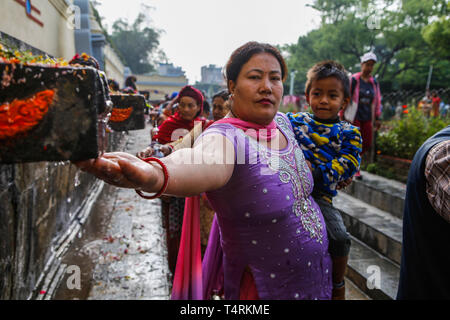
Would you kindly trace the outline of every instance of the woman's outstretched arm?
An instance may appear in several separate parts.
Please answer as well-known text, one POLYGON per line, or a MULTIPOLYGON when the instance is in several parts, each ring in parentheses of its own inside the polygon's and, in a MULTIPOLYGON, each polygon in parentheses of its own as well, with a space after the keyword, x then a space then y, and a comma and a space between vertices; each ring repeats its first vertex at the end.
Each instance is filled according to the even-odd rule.
MULTIPOLYGON (((202 192, 218 189, 226 184, 233 173, 235 153, 234 148, 230 141, 220 134, 209 134, 198 141, 194 148, 182 149, 161 160, 167 167, 170 178, 165 194, 184 197, 196 195, 202 192)), ((130 154, 119 152, 105 154, 99 158, 75 163, 80 169, 90 173, 110 184, 120 187, 136 189, 151 193, 157 192, 162 188, 164 181, 164 175, 160 165, 154 162, 147 163, 130 154)))

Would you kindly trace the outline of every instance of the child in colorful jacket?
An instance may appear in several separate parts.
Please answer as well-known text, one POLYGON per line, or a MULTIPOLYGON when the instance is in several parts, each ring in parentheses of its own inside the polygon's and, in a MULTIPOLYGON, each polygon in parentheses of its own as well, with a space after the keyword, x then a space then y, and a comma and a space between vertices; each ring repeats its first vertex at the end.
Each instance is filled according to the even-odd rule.
POLYGON ((344 278, 350 247, 350 237, 347 232, 340 213, 332 204, 332 198, 337 195, 337 188, 339 183, 353 177, 359 169, 361 159, 360 154, 362 150, 362 139, 358 128, 344 121, 340 121, 338 113, 350 103, 349 79, 343 66, 333 61, 324 61, 313 66, 308 72, 305 94, 313 113, 288 113, 287 115, 293 127, 296 138, 304 153, 306 159, 310 164, 314 179, 314 187, 313 196, 320 207, 326 223, 329 237, 329 251, 333 261, 333 299, 345 299, 345 285, 344 278))

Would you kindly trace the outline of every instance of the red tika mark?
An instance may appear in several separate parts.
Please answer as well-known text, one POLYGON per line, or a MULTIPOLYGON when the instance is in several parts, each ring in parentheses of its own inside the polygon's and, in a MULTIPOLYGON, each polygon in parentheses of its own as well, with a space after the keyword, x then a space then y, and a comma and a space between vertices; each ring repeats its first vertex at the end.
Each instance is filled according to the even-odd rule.
POLYGON ((113 108, 110 119, 111 122, 122 122, 128 119, 130 116, 133 110, 133 108, 121 109, 117 108, 113 108))
POLYGON ((47 113, 55 95, 55 90, 45 90, 37 93, 32 97, 24 100, 16 99, 9 103, 0 105, 0 140, 13 138, 19 134, 27 132, 36 126, 43 118, 47 113))

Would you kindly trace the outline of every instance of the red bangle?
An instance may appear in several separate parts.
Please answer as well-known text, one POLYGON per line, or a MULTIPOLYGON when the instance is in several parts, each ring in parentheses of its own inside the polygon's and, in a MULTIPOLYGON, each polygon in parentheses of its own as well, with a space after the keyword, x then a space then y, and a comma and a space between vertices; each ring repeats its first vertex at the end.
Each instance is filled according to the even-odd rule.
POLYGON ((151 158, 141 159, 144 161, 148 163, 154 161, 152 162, 156 162, 162 167, 164 175, 164 183, 161 189, 158 193, 153 196, 145 196, 142 191, 138 190, 135 190, 138 195, 143 198, 146 199, 150 200, 158 198, 166 191, 168 184, 169 178, 169 174, 167 168, 163 162, 160 159, 152 157, 151 158))

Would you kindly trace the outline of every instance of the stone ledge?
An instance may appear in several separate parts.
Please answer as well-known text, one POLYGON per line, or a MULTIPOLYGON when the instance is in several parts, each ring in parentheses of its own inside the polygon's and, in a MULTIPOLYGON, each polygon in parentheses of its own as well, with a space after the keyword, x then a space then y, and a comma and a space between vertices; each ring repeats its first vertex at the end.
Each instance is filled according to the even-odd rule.
POLYGON ((396 297, 398 286, 400 268, 395 264, 374 251, 356 239, 352 237, 352 244, 348 264, 346 275, 355 285, 370 297, 375 300, 394 300, 396 297), (367 284, 372 282, 375 275, 373 269, 370 269, 371 266, 378 267, 380 272, 380 287, 371 289, 367 284))
POLYGON ((397 263, 400 264, 401 258, 402 226, 402 221, 398 218, 392 215, 367 204, 346 194, 340 193, 334 200, 334 205, 341 213, 348 232, 363 242, 376 251, 397 263))
POLYGON ((353 182, 344 192, 382 210, 390 213, 399 218, 403 218, 404 202, 406 191, 406 185, 400 182, 382 177, 363 171, 361 173, 364 179, 360 180, 353 180, 353 182))

